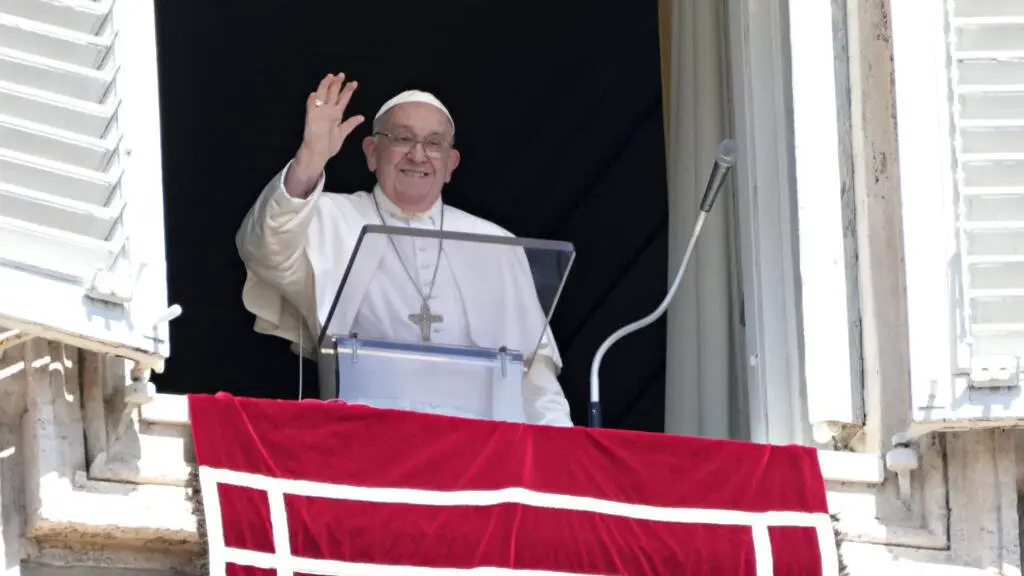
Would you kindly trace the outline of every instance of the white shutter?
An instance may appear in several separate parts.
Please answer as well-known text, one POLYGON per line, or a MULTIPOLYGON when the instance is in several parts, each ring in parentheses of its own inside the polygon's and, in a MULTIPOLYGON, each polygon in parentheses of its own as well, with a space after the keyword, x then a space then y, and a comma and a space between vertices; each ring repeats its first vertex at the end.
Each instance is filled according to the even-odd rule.
POLYGON ((1024 354, 1024 3, 1017 0, 956 0, 949 2, 894 1, 892 10, 908 304, 910 328, 912 408, 915 422, 925 428, 1013 424, 1024 417, 1024 401, 1020 386, 1020 364, 1024 354))
POLYGON ((152 363, 169 355, 166 321, 167 306, 154 10, 152 0, 0 0, 0 326, 152 363))
POLYGON ((842 197, 843 187, 839 129, 841 108, 837 100, 836 49, 833 27, 834 15, 832 2, 816 1, 791 3, 789 7, 790 75, 793 104, 793 139, 797 201, 804 382, 806 386, 807 419, 812 428, 813 439, 819 443, 828 442, 846 426, 859 426, 864 424, 863 386, 860 372, 858 343, 850 335, 856 315, 849 302, 857 297, 848 290, 848 266, 842 197))

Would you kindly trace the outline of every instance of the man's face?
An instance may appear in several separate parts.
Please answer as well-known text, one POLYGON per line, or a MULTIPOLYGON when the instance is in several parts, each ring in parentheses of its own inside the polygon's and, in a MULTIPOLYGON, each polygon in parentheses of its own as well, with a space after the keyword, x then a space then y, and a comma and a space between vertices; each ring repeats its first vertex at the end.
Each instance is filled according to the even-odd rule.
POLYGON ((413 102, 396 106, 387 112, 376 134, 364 139, 363 146, 369 169, 374 172, 384 193, 401 208, 411 211, 425 211, 439 198, 444 183, 450 182, 451 176, 459 161, 459 152, 452 148, 452 127, 444 113, 435 107, 425 103, 413 102))

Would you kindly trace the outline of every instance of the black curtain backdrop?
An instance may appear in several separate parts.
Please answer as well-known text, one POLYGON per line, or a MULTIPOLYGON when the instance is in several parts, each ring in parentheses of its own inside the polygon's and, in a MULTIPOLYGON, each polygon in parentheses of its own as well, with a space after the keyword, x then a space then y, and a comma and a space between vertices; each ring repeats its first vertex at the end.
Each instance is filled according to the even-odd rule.
MULTIPOLYGON (((154 378, 162 392, 225 392, 250 396, 293 399, 297 393, 298 362, 283 340, 256 334, 239 297, 244 275, 233 241, 239 223, 267 181, 290 159, 301 139, 305 98, 326 72, 343 72, 361 84, 348 110, 371 118, 385 99, 412 86, 435 92, 454 114, 462 163, 444 194, 446 202, 497 223, 518 235, 571 241, 579 254, 552 323, 566 365, 561 378, 577 424, 586 424, 590 364, 597 347, 613 330, 654 310, 667 287, 667 206, 656 0, 542 0, 337 2, 304 0, 254 2, 167 0, 158 4, 158 22, 168 263, 171 301, 183 305, 184 315, 172 323, 172 354, 165 373, 154 378)), ((605 358, 602 373, 605 426, 657 431, 663 430, 665 326, 662 321, 620 342, 605 358)), ((365 121, 327 168, 327 189, 341 193, 370 188, 373 182, 358 144, 370 129, 365 121)), ((316 396, 314 367, 307 363, 305 396, 316 396)))

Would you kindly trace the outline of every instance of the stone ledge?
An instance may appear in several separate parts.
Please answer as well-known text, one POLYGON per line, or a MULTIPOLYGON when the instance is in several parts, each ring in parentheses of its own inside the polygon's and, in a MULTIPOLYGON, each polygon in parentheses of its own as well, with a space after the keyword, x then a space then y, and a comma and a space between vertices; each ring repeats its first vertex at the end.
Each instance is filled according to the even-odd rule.
POLYGON ((22 563, 20 567, 21 576, 177 576, 190 573, 179 569, 157 569, 117 568, 70 566, 55 566, 32 562, 33 563, 22 563))
POLYGON ((186 395, 170 394, 157 394, 153 401, 140 407, 141 420, 148 423, 178 426, 189 426, 188 400, 186 395))
POLYGON ((134 547, 115 547, 108 545, 98 545, 74 548, 64 542, 48 541, 34 544, 31 559, 26 559, 21 562, 22 571, 21 576, 32 574, 41 575, 47 574, 77 576, 87 574, 157 576, 198 576, 198 557, 192 551, 152 551, 134 547))
POLYGON ((165 485, 139 485, 89 480, 84 472, 77 472, 73 480, 52 475, 40 479, 41 507, 28 521, 27 536, 40 540, 60 540, 93 544, 98 543, 139 546, 148 549, 200 550, 195 516, 185 488, 165 485))
POLYGON ((97 454, 89 468, 89 478, 99 481, 136 483, 142 485, 164 485, 184 487, 189 473, 189 462, 195 460, 190 427, 184 426, 150 423, 145 421, 138 424, 138 431, 132 439, 134 443, 129 441, 115 442, 110 450, 97 454))
POLYGON ((833 482, 874 486, 882 484, 885 479, 885 473, 882 455, 877 453, 840 452, 818 449, 818 455, 819 463, 825 482, 833 482))

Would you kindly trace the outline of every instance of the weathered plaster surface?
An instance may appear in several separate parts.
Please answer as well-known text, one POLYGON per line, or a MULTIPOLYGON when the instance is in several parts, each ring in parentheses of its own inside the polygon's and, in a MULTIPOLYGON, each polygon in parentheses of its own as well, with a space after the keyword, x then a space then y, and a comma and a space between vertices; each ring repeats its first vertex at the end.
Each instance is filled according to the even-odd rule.
POLYGON ((103 389, 109 389, 108 367, 116 367, 115 361, 99 359, 57 343, 36 339, 4 351, 0 365, 0 515, 3 520, 0 542, 6 573, 17 573, 47 575, 59 567, 72 567, 71 573, 86 574, 85 567, 146 569, 142 574, 188 573, 193 570, 199 548, 194 518, 183 485, 181 470, 186 469, 188 434, 183 422, 132 418, 125 429, 95 425, 97 415, 100 423, 120 421, 93 407, 86 411, 87 398, 104 398, 103 389), (87 450, 87 445, 105 447, 105 453, 114 454, 122 472, 121 481, 99 480, 89 474, 90 456, 95 469, 96 454, 87 450), (133 446, 134 450, 112 450, 118 443, 133 446), (100 443, 95 431, 102 430, 100 443))
POLYGON ((849 87, 854 183, 856 192, 855 215, 857 221, 858 267, 862 316, 862 344, 866 414, 864 433, 857 444, 858 450, 883 451, 889 449, 892 435, 906 430, 909 425, 910 404, 908 379, 909 365, 905 271, 902 246, 902 210, 899 186, 898 148, 891 45, 888 32, 888 0, 852 0, 847 3, 849 51, 849 87))
POLYGON ((944 466, 927 455, 925 465, 915 484, 915 493, 932 491, 944 486, 946 498, 937 503, 925 504, 919 498, 907 506, 894 506, 888 498, 867 497, 868 491, 852 486, 830 486, 830 506, 842 516, 856 516, 858 509, 865 516, 876 515, 881 521, 873 534, 857 533, 857 522, 846 524, 851 540, 841 549, 851 575, 898 575, 1020 574, 1021 560, 1018 506, 1019 478, 1024 476, 1016 455, 1018 443, 1017 432, 1003 429, 953 433, 934 437, 934 447, 945 453, 944 466), (931 528, 943 536, 944 543, 934 540, 932 546, 926 546, 925 532, 894 519, 902 512, 911 515, 933 512, 927 508, 937 504, 943 508, 945 521, 931 528), (902 539, 903 545, 887 545, 885 541, 895 542, 902 539), (918 545, 911 545, 914 538, 919 539, 918 545))
MULTIPOLYGON (((878 486, 829 484, 830 508, 839 515, 848 539, 842 550, 851 575, 900 575, 1021 574, 1019 496, 1024 476, 1017 432, 1010 430, 982 430, 924 436, 915 446, 920 456, 920 468, 912 474, 912 496, 904 502, 897 495, 895 474, 887 473, 885 482, 878 486)), ((899 166, 891 38, 888 0, 847 0, 851 153, 855 191, 866 414, 866 428, 853 444, 859 451, 885 453, 891 446, 892 434, 906 431, 910 423, 909 365, 899 166)))

